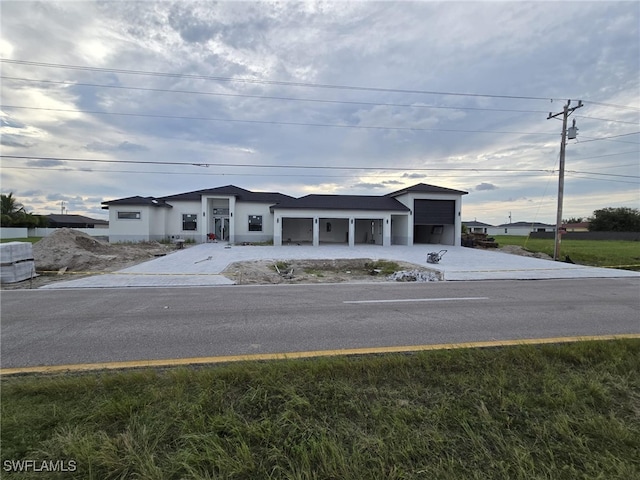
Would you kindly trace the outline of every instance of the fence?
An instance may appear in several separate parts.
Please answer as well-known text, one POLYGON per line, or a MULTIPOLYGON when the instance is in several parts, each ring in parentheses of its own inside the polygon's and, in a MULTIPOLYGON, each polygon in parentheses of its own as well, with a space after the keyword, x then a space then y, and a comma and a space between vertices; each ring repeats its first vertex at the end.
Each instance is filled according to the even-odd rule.
MULTIPOLYGON (((640 241, 640 232, 615 232, 595 231, 593 232, 569 232, 562 234, 562 239, 571 240, 615 240, 640 241)), ((536 239, 551 239, 555 238, 554 232, 532 232, 529 237, 536 239)))
MULTIPOLYGON (((11 227, 2 227, 0 230, 0 238, 5 239, 22 239, 32 237, 45 237, 50 235, 59 229, 53 228, 33 228, 11 227)), ((108 239, 109 235, 109 228, 75 228, 72 230, 77 230, 93 237, 104 237, 108 239)))

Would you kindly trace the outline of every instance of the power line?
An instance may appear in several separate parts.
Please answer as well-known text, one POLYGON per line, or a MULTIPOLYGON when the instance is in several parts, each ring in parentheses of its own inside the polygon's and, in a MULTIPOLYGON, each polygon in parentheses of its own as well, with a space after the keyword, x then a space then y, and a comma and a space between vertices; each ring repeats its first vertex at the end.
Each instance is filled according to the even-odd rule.
POLYGON ((594 120, 610 122, 614 123, 618 123, 634 125, 640 125, 640 121, 634 122, 617 120, 594 117, 579 115, 574 115, 575 118, 580 118, 594 120))
POLYGON ((586 101, 585 99, 585 103, 588 103, 596 105, 614 108, 625 109, 630 109, 638 111, 640 111, 640 107, 628 106, 613 104, 594 101, 586 101))
POLYGON ((416 131, 450 132, 455 133, 476 133, 499 134, 530 135, 550 135, 555 136, 555 133, 535 132, 494 131, 482 130, 448 129, 442 129, 415 127, 402 127, 382 126, 314 123, 300 122, 288 122, 269 120, 259 120, 237 119, 206 117, 183 116, 152 114, 111 112, 71 109, 46 108, 42 107, 32 107, 12 105, 3 105, 3 108, 24 109, 32 110, 90 114, 97 115, 106 115, 149 118, 158 118, 187 120, 210 121, 237 123, 266 124, 271 125, 298 126, 320 127, 379 130, 416 131))
MULTIPOLYGON (((511 113, 542 114, 548 113, 546 111, 538 110, 506 109, 474 107, 429 105, 419 104, 408 104, 336 100, 257 95, 224 93, 220 92, 209 92, 193 90, 169 89, 115 85, 76 82, 72 81, 59 81, 16 77, 0 75, 0 79, 37 83, 41 83, 70 86, 76 86, 141 91, 150 92, 175 93, 214 96, 233 98, 245 98, 267 100, 289 101, 315 103, 390 107, 436 109, 455 110, 480 111, 511 113)), ((633 125, 638 125, 640 122, 634 122, 578 115, 574 116, 578 118, 586 119, 633 125)))
POLYGON ((108 73, 113 73, 159 77, 193 79, 225 82, 282 86, 312 88, 367 91, 391 93, 416 94, 486 98, 492 98, 551 101, 565 99, 529 96, 467 93, 422 90, 402 89, 344 85, 322 84, 303 82, 293 82, 217 76, 144 71, 72 65, 0 58, 0 62, 30 66, 108 73))
POLYGON ((7 158, 27 160, 38 160, 72 162, 99 163, 139 164, 158 165, 172 165, 206 167, 232 167, 255 168, 275 168, 298 169, 352 170, 393 171, 467 171, 503 172, 505 171, 516 172, 549 172, 549 170, 541 169, 511 169, 495 168, 491 169, 487 168, 423 167, 386 167, 341 166, 297 165, 293 164, 285 165, 270 165, 250 163, 239 163, 239 164, 220 162, 179 162, 152 160, 120 160, 98 159, 93 158, 89 159, 85 159, 62 157, 26 156, 10 155, 0 154, 0 158, 7 158))
MULTIPOLYGON (((585 143, 602 140, 606 140, 627 136, 640 134, 640 132, 631 132, 629 133, 615 135, 604 137, 593 138, 589 137, 582 137, 584 138, 588 138, 588 140, 578 141, 578 143, 585 143)), ((625 143, 640 144, 639 142, 627 142, 623 141, 620 143, 625 143)))
MULTIPOLYGON (((131 160, 87 159, 60 157, 22 156, 0 154, 0 158, 7 158, 25 160, 38 160, 72 162, 99 163, 134 164, 163 165, 173 165, 203 167, 265 168, 269 169, 273 168, 329 170, 353 170, 386 171, 451 171, 474 172, 523 172, 554 173, 555 169, 522 169, 451 167, 386 167, 339 166, 297 165, 270 165, 251 163, 241 163, 237 164, 222 162, 177 162, 153 160, 131 160)), ((628 178, 640 178, 640 176, 589 172, 572 170, 571 173, 628 178)))
POLYGON ((377 102, 347 101, 303 98, 241 94, 235 94, 216 92, 208 92, 192 90, 168 89, 114 85, 72 82, 73 81, 60 81, 20 78, 21 77, 0 76, 0 79, 5 79, 32 82, 73 86, 81 86, 155 92, 176 93, 227 97, 236 98, 243 98, 306 102, 334 104, 357 105, 399 107, 460 110, 506 112, 515 113, 546 114, 546 111, 538 110, 502 109, 493 108, 445 106, 414 104, 383 103, 377 102))
MULTIPOLYGON (((60 168, 39 166, 41 167, 11 167, 3 166, 2 169, 21 170, 30 170, 56 172, 110 173, 118 173, 154 175, 186 175, 209 176, 252 176, 263 177, 268 176, 272 177, 323 178, 361 178, 363 174, 342 174, 338 175, 301 173, 300 174, 266 173, 239 173, 219 172, 211 173, 207 172, 165 171, 133 170, 119 170, 88 168, 76 168, 66 167, 60 168)), ((366 178, 406 179, 404 175, 381 174, 373 174, 367 173, 366 178)), ((485 177, 487 173, 475 172, 464 172, 461 174, 456 174, 457 177, 471 177, 478 176, 485 177)), ((497 177, 513 176, 502 172, 492 172, 492 178, 497 177)), ((443 173, 445 172, 431 172, 429 177, 440 176, 450 176, 443 173)), ((538 176, 540 173, 517 172, 522 176, 538 176)), ((413 171, 410 168, 404 171, 413 171)), ((427 177, 425 174, 419 178, 427 177)))

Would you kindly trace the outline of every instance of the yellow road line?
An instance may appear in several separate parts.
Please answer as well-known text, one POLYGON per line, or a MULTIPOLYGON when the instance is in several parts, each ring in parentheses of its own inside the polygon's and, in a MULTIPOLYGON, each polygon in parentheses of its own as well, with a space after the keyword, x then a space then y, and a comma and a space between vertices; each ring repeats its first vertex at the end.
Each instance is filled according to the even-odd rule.
POLYGON ((309 351, 282 353, 273 353, 204 357, 198 357, 175 359, 143 360, 116 362, 23 367, 0 369, 0 375, 14 375, 19 374, 73 372, 151 367, 167 367, 237 362, 244 361, 261 361, 295 359, 336 356, 402 353, 449 349, 501 347, 502 346, 533 345, 556 343, 567 343, 587 341, 627 339, 640 339, 640 334, 621 334, 614 335, 559 337, 528 339, 500 340, 490 341, 425 345, 377 347, 350 349, 309 351))

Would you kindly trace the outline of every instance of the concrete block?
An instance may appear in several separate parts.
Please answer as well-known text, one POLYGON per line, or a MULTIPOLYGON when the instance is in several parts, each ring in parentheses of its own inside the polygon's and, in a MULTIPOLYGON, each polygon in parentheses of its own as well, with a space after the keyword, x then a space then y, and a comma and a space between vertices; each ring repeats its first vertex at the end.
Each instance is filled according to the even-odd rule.
POLYGON ((35 273, 35 263, 33 257, 32 244, 28 242, 9 242, 0 244, 0 283, 16 283, 31 278, 35 273))

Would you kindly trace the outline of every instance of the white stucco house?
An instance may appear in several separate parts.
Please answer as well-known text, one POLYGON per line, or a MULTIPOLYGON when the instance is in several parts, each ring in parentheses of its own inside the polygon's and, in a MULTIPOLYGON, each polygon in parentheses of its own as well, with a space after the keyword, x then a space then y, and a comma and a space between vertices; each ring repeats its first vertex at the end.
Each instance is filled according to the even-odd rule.
POLYGON ((109 210, 109 242, 191 239, 199 243, 208 241, 214 235, 219 240, 235 244, 249 242, 271 242, 275 245, 302 243, 317 246, 324 243, 339 244, 412 245, 416 243, 435 243, 460 246, 462 196, 468 192, 424 184, 418 184, 383 196, 363 195, 309 195, 298 198, 279 193, 255 192, 231 185, 156 198, 136 196, 102 202, 103 208, 109 210))
POLYGON ((538 222, 526 222, 516 222, 503 224, 489 228, 487 232, 490 235, 503 235, 526 236, 533 232, 555 232, 555 225, 546 224, 538 222))

